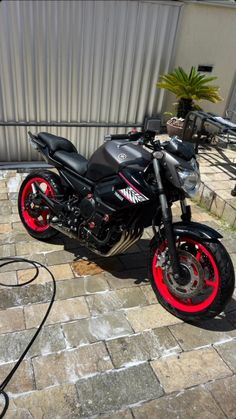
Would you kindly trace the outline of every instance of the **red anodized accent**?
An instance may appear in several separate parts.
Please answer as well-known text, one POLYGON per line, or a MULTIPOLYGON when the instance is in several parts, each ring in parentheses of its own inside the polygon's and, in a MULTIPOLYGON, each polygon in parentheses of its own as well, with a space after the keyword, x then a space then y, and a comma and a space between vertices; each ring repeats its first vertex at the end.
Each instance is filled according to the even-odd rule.
POLYGON ((21 203, 22 215, 26 224, 33 230, 36 231, 40 232, 44 231, 49 228, 48 218, 49 210, 41 210, 40 215, 36 218, 30 215, 27 209, 25 209, 26 200, 33 191, 32 189, 32 185, 33 183, 37 183, 43 189, 46 196, 54 197, 54 191, 49 182, 42 178, 37 177, 29 180, 26 184, 22 192, 21 199, 21 203), (41 186, 42 185, 46 185, 46 189, 41 186))
MULTIPOLYGON (((215 298, 217 294, 219 287, 220 281, 218 268, 216 263, 212 255, 205 246, 189 238, 185 239, 181 237, 181 242, 194 244, 197 248, 197 259, 200 261, 199 252, 206 257, 210 263, 214 273, 214 278, 210 279, 205 279, 206 292, 209 292, 209 288, 212 288, 210 294, 206 295, 204 300, 200 302, 194 302, 194 297, 186 299, 181 299, 173 295, 168 288, 164 280, 163 275, 163 269, 157 265, 158 249, 153 258, 153 262, 152 267, 154 280, 158 290, 161 295, 166 301, 169 304, 179 310, 186 312, 192 313, 196 313, 206 309, 211 305, 215 298)), ((204 295, 201 296, 204 298, 204 295)))

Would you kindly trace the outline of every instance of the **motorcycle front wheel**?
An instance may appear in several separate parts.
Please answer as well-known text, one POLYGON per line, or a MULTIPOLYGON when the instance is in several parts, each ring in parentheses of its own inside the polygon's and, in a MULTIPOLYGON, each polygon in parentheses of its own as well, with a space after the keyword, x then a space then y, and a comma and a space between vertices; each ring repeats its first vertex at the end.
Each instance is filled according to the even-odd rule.
POLYGON ((235 280, 234 269, 230 256, 222 244, 218 241, 201 241, 189 236, 176 238, 176 245, 179 256, 181 271, 180 280, 177 282, 173 276, 171 270, 171 265, 168 256, 168 247, 166 241, 153 245, 151 249, 150 265, 151 277, 151 284, 158 300, 163 307, 173 315, 182 319, 187 322, 198 322, 212 318, 221 313, 232 296, 234 289, 235 280))

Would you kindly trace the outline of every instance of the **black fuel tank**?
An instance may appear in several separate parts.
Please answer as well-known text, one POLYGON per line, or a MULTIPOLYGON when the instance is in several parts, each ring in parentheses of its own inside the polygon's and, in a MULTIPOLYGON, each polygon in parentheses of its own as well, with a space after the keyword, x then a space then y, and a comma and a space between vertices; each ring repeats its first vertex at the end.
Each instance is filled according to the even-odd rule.
POLYGON ((151 154, 147 151, 140 145, 136 143, 125 143, 126 140, 114 140, 106 142, 101 146, 97 149, 88 162, 88 169, 86 175, 87 178, 95 182, 100 180, 105 177, 114 175, 127 166, 132 167, 138 170, 144 170, 151 161, 151 154))

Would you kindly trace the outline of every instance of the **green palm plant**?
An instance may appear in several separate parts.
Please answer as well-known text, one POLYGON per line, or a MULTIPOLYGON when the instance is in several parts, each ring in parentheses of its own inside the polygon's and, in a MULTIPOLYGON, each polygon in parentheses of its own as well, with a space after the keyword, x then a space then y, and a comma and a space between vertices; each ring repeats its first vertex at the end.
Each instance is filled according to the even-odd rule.
POLYGON ((157 84, 157 87, 165 89, 175 94, 178 100, 177 107, 177 117, 185 118, 188 112, 195 109, 199 109, 199 106, 195 103, 202 100, 206 100, 215 103, 219 102, 223 100, 219 93, 219 86, 209 85, 210 82, 217 79, 217 77, 208 77, 205 75, 198 72, 196 68, 192 66, 189 74, 185 72, 183 68, 179 67, 172 72, 164 75, 160 76, 160 80, 157 84))

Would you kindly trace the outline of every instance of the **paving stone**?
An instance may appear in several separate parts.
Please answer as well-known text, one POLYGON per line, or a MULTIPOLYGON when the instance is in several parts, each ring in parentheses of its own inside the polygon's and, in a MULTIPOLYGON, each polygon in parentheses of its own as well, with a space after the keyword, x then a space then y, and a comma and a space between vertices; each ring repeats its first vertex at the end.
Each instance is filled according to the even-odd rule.
POLYGON ((73 253, 65 251, 66 250, 57 250, 59 251, 50 252, 46 254, 46 261, 47 265, 52 266, 50 265, 62 264, 70 262, 74 260, 75 259, 75 255, 73 253))
MULTIPOLYGON (((50 270, 55 277, 56 281, 61 281, 67 279, 73 278, 73 274, 71 268, 69 264, 57 264, 59 265, 50 266, 50 270)), ((35 269, 27 269, 25 270, 19 270, 17 273, 19 283, 23 283, 29 280, 33 277, 35 273, 35 269)), ((51 282, 52 280, 51 276, 50 275, 47 271, 47 270, 41 267, 39 269, 39 274, 36 280, 35 280, 37 284, 43 284, 47 282, 51 282)))
POLYGON ((7 182, 7 186, 9 193, 14 193, 19 191, 21 183, 22 183, 22 178, 21 174, 17 173, 16 172, 15 176, 11 176, 7 182))
POLYGON ((83 346, 79 348, 65 352, 62 352, 58 354, 52 354, 41 357, 33 358, 33 365, 36 383, 38 389, 61 383, 72 382, 76 382, 80 377, 84 377, 93 374, 106 371, 112 369, 113 367, 104 343, 100 342, 91 345, 83 346))
POLYGON ((6 288, 0 289, 0 309, 4 309, 16 306, 24 306, 40 302, 45 302, 51 300, 52 290, 52 283, 43 285, 39 284, 31 284, 23 287, 17 288, 6 288))
POLYGON ((198 388, 191 389, 171 395, 162 397, 156 400, 151 401, 137 407, 131 408, 135 419, 145 419, 149 418, 162 419, 201 419, 224 419, 225 416, 209 392, 202 388, 198 387, 198 388))
MULTIPOLYGON (((13 223, 21 221, 20 220, 20 218, 18 214, 16 212, 15 214, 11 214, 7 215, 7 220, 9 223, 13 223)), ((6 215, 0 215, 0 224, 5 223, 6 223, 6 215)))
POLYGON ((212 213, 221 218, 222 215, 224 210, 225 205, 225 201, 220 197, 217 195, 216 194, 213 198, 212 204, 211 207, 211 213, 212 213))
POLYGON ((25 325, 24 318, 23 308, 12 308, 14 309, 2 310, 0 312, 0 331, 1 335, 2 333, 13 332, 13 331, 25 329, 25 325))
POLYGON ((21 256, 24 255, 32 253, 30 252, 37 253, 44 253, 56 251, 63 250, 63 245, 47 243, 48 242, 42 242, 38 241, 32 242, 33 241, 29 241, 27 242, 22 242, 16 243, 16 254, 21 256))
POLYGON ((83 344, 95 342, 101 340, 105 340, 123 336, 133 334, 133 331, 126 319, 123 313, 119 312, 115 313, 104 314, 103 316, 93 317, 75 322, 69 323, 63 325, 63 329, 66 337, 67 343, 69 347, 75 347, 83 344))
POLYGON ((7 200, 8 198, 8 196, 6 192, 4 193, 5 192, 1 193, 0 194, 0 200, 7 200))
POLYGON ((70 384, 67 384, 62 386, 55 386, 43 390, 30 392, 30 393, 21 395, 15 398, 10 400, 10 408, 7 414, 7 419, 46 419, 60 419, 58 418, 77 419, 80 417, 80 407, 77 396, 77 392, 75 386, 70 384))
POLYGON ((96 276, 94 277, 76 278, 69 280, 57 282, 57 290, 56 299, 63 299, 90 294, 88 293, 92 292, 98 292, 100 293, 109 289, 108 283, 104 280, 106 279, 96 276))
POLYGON ((148 262, 148 255, 144 252, 140 252, 142 253, 131 254, 121 255, 120 258, 121 261, 124 265, 126 269, 134 269, 143 267, 147 266, 148 262))
POLYGON ((9 199, 9 200, 15 203, 17 203, 18 197, 18 192, 10 192, 8 193, 9 199))
POLYGON ((199 170, 201 170, 201 174, 208 174, 221 173, 221 171, 222 171, 220 167, 215 167, 202 165, 201 169, 199 170))
POLYGON ((0 235, 0 244, 10 244, 18 242, 27 241, 34 241, 34 239, 25 232, 20 232, 10 231, 12 232, 0 235))
MULTIPOLYGON (((125 270, 124 269, 124 265, 120 259, 120 257, 114 256, 113 257, 105 258, 96 258, 96 264, 104 271, 113 272, 117 271, 117 272, 125 270)), ((132 256, 131 254, 130 256, 132 256)))
POLYGON ((124 308, 135 307, 147 304, 147 301, 144 295, 138 287, 136 288, 126 288, 114 291, 96 294, 86 297, 89 308, 92 315, 96 315, 107 312, 124 308))
POLYGON ((236 373, 236 340, 232 340, 232 341, 219 344, 215 345, 215 348, 221 357, 232 371, 235 373, 236 373))
MULTIPOLYGON (((14 205, 12 207, 12 213, 14 214, 18 214, 18 207, 14 205)), ((12 202, 13 202, 13 201, 12 200, 12 202)))
POLYGON ((168 393, 190 387, 207 382, 211 380, 217 379, 232 375, 231 371, 225 364, 217 353, 213 348, 205 348, 205 349, 181 353, 177 356, 172 356, 152 361, 151 364, 166 393, 168 393))
MULTIPOLYGON (((235 288, 233 295, 231 299, 228 303, 224 310, 224 313, 226 313, 226 317, 228 320, 228 313, 233 312, 231 311, 236 311, 236 290, 235 288)), ((235 255, 236 257, 236 254, 235 255)))
POLYGON ((14 175, 18 172, 15 170, 6 170, 4 169, 0 171, 0 177, 3 181, 7 182, 8 178, 14 176, 16 176, 14 175))
POLYGON ((147 252, 149 251, 150 238, 146 239, 145 238, 141 238, 138 242, 139 249, 142 251, 147 252))
POLYGON ((133 419, 133 418, 132 414, 130 410, 126 410, 124 411, 120 411, 113 413, 103 415, 99 415, 99 418, 106 419, 133 419))
POLYGON ((6 274, 5 272, 1 272, 0 275, 0 283, 2 284, 13 285, 17 284, 17 278, 16 273, 17 272, 11 271, 6 274))
POLYGON ((236 311, 231 311, 233 312, 227 313, 227 318, 230 323, 235 327, 236 327, 236 311))
POLYGON ((157 298, 151 286, 152 285, 145 285, 140 287, 141 290, 144 294, 149 304, 157 304, 157 298))
MULTIPOLYGON (((89 316, 89 311, 84 297, 75 298, 66 300, 55 301, 53 305, 52 309, 46 322, 46 324, 51 324, 61 322, 65 322, 76 319, 84 318, 89 316)), ((48 304, 33 304, 35 305, 28 306, 24 308, 25 319, 26 323, 26 328, 32 328, 37 326, 41 322, 43 314, 45 313, 48 307, 48 304)))
POLYGON ((202 181, 206 183, 206 182, 210 181, 214 182, 218 181, 219 182, 224 181, 228 181, 229 179, 229 175, 221 171, 218 173, 212 173, 211 175, 209 174, 202 174, 201 177, 202 181))
POLYGON ((2 190, 7 187, 5 186, 7 185, 5 180, 0 180, 0 189, 2 190))
MULTIPOLYGON (((15 271, 20 270, 26 269, 32 266, 33 265, 29 265, 29 263, 25 262, 14 262, 14 263, 7 265, 1 268, 1 272, 7 272, 15 270, 15 271)), ((24 255, 24 258, 38 262, 43 263, 41 264, 46 264, 46 259, 44 254, 30 254, 28 255, 24 255)), ((13 246, 15 245, 10 245, 13 246)))
POLYGON ((226 202, 222 216, 222 218, 226 221, 228 225, 233 226, 235 222, 236 216, 236 212, 234 208, 226 202))
POLYGON ((225 238, 221 240, 222 244, 226 247, 227 251, 230 253, 236 252, 236 242, 235 238, 228 238, 226 235, 225 238))
MULTIPOLYGON (((12 379, 9 383, 6 388, 7 391, 13 393, 21 393, 33 390, 35 387, 34 383, 33 374, 30 362, 24 360, 19 367, 16 372, 12 379)), ((9 363, 1 365, 0 366, 0 382, 2 383, 3 381, 7 376, 9 374, 15 363, 9 363)))
POLYGON ((12 231, 12 227, 11 224, 5 223, 7 224, 0 224, 0 234, 3 234, 8 233, 12 231))
POLYGON ((11 201, 5 200, 1 201, 0 199, 0 215, 5 215, 7 220, 7 216, 12 213, 12 206, 10 202, 11 201))
POLYGON ((71 266, 75 276, 78 277, 84 276, 88 276, 100 274, 105 270, 102 268, 97 264, 94 261, 81 259, 71 263, 71 266))
POLYGON ((181 320, 175 317, 168 312, 159 304, 154 304, 149 306, 138 308, 133 308, 126 311, 126 315, 128 320, 135 332, 140 332, 146 330, 170 325, 182 322, 181 320))
POLYGON ((213 344, 214 343, 230 340, 236 336, 236 330, 233 329, 229 322, 225 319, 212 319, 214 320, 206 321, 199 325, 199 327, 185 323, 176 325, 170 326, 170 330, 184 350, 189 350, 213 344))
POLYGON ((113 363, 116 368, 119 368, 128 364, 137 363, 142 361, 146 361, 157 358, 161 356, 166 356, 171 354, 175 354, 181 351, 181 349, 170 332, 166 327, 157 329, 139 334, 107 341, 107 347, 113 363))
MULTIPOLYGON (((218 190, 217 188, 217 193, 218 193, 220 197, 226 201, 230 200, 234 200, 235 202, 235 198, 232 197, 231 193, 231 189, 233 189, 234 188, 229 186, 231 185, 226 182, 225 183, 224 181, 223 186, 221 182, 220 184, 220 188, 218 190), (225 186, 225 190, 224 188, 225 186)), ((234 183, 235 185, 235 182, 234 183)))
MULTIPOLYGON (((0 363, 3 363, 17 360, 23 352, 26 347, 35 333, 37 329, 32 329, 28 330, 23 330, 19 332, 12 333, 8 333, 0 336, 0 345, 1 349, 0 356, 0 363), (9 347, 11 349, 9 352, 9 347)), ((44 327, 36 339, 33 345, 28 353, 25 357, 31 357, 40 355, 44 355, 50 353, 60 351, 65 349, 65 340, 61 329, 59 325, 44 327)))
POLYGON ((81 289, 81 293, 85 294, 83 295, 89 294, 106 291, 107 290, 109 290, 109 286, 107 281, 106 280, 104 275, 93 275, 95 276, 90 276, 77 280, 80 285, 81 289))
POLYGON ((214 398, 221 408, 225 413, 226 414, 228 419, 235 419, 236 409, 236 376, 234 375, 235 376, 224 378, 226 379, 217 380, 213 382, 206 385, 207 389, 211 392, 214 398))
POLYGON ((147 269, 135 269, 137 270, 122 271, 124 272, 116 273, 112 274, 107 272, 105 273, 105 277, 109 284, 111 288, 112 289, 129 288, 127 287, 135 286, 141 283, 146 283, 150 281, 147 277, 147 269))
POLYGON ((26 230, 22 223, 20 222, 13 222, 12 225, 13 230, 16 231, 25 232, 26 230))
POLYGON ((16 252, 15 254, 15 245, 13 244, 6 244, 4 245, 0 245, 0 257, 2 257, 15 256, 16 252))
POLYGON ((127 406, 138 402, 160 397, 163 393, 160 385, 149 365, 147 363, 120 370, 115 370, 107 373, 94 376, 83 380, 79 380, 77 384, 77 389, 82 410, 82 415, 86 417, 113 410, 117 410, 127 406))
POLYGON ((211 206, 214 195, 214 192, 209 188, 205 185, 203 189, 201 199, 201 203, 209 210, 211 206))
POLYGON ((199 189, 197 193, 193 199, 194 199, 194 204, 196 200, 196 202, 201 202, 201 198, 204 186, 204 183, 202 182, 201 181, 199 189))

